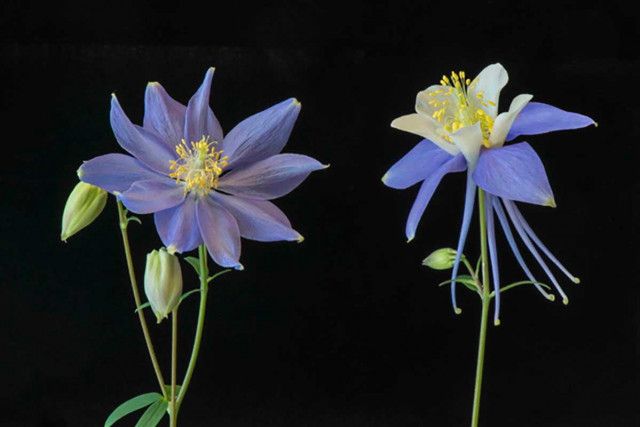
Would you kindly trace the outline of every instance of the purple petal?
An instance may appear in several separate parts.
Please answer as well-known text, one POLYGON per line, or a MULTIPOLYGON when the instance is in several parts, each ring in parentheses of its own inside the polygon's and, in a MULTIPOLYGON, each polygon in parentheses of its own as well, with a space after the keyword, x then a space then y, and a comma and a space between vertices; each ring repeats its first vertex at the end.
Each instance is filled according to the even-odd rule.
POLYGON ((188 142, 198 142, 204 137, 209 137, 210 141, 222 142, 223 138, 223 133, 220 124, 209 106, 211 84, 214 72, 214 68, 209 68, 206 74, 203 82, 197 91, 190 100, 187 106, 184 135, 184 139, 188 142))
POLYGON ((463 171, 466 167, 466 162, 463 156, 460 154, 450 158, 423 181, 417 197, 410 212, 406 226, 406 236, 410 242, 415 236, 416 228, 432 196, 444 175, 451 172, 458 172, 463 171))
POLYGON ((506 140, 509 141, 520 135, 529 135, 540 134, 554 131, 575 129, 585 127, 596 123, 590 118, 580 114, 565 111, 558 108, 543 103, 531 102, 522 110, 515 120, 508 133, 506 140))
MULTIPOLYGON (((460 263, 469 229, 474 208, 476 189, 476 185, 471 176, 471 172, 467 171, 467 178, 463 216, 461 228, 456 252, 456 256, 452 270, 451 280, 453 280, 457 277, 460 263)), ((451 296, 453 309, 456 314, 460 314, 461 311, 457 305, 456 296, 456 282, 451 282, 451 296)))
POLYGON ((122 193, 117 195, 124 205, 131 211, 138 214, 146 214, 161 211, 175 206, 181 203, 185 197, 183 186, 177 184, 169 178, 163 178, 159 180, 136 181, 129 189, 122 193))
POLYGON ((239 228, 242 237, 258 241, 268 242, 275 241, 302 241, 302 236, 296 231, 292 229, 289 221, 285 214, 271 202, 259 200, 251 200, 236 196, 233 196, 216 193, 213 197, 231 213, 237 221, 239 228))
POLYGON ((383 183, 391 188, 400 189, 405 189, 425 179, 446 162, 453 157, 449 154, 430 141, 425 138, 389 169, 382 179, 383 183))
POLYGON ((239 262, 240 252, 240 233, 236 219, 231 214, 228 210, 213 200, 209 197, 204 197, 199 199, 196 205, 198 222, 201 234, 211 256, 216 263, 223 267, 232 267, 238 269, 244 269, 239 262))
POLYGON ((546 206, 556 207, 554 199, 543 164, 538 156, 528 143, 524 142, 518 144, 483 150, 473 173, 473 178, 478 185, 485 190, 495 195, 508 199, 546 206))
POLYGON ((269 158, 281 152, 287 141, 300 111, 300 104, 296 99, 291 98, 245 119, 232 129, 226 137, 223 144, 224 155, 229 156, 229 167, 235 167, 269 158))
POLYGON ((310 157, 297 154, 286 153, 273 156, 269 158, 241 168, 230 171, 219 179, 218 189, 225 192, 250 198, 261 199, 273 199, 285 195, 302 183, 311 172, 326 168, 321 163, 310 157))
POLYGON ((162 241, 167 248, 173 247, 177 252, 183 253, 194 249, 203 242, 198 225, 195 200, 193 196, 189 196, 180 204, 171 208, 154 213, 154 219, 158 233, 162 241))
POLYGON ((143 127, 148 130, 153 131, 166 141, 175 145, 179 145, 184 134, 184 124, 186 111, 186 107, 170 97, 162 86, 156 82, 148 83, 145 95, 145 111, 143 123, 143 127))
POLYGON ((506 237, 512 251, 517 260, 517 261, 527 277, 533 283, 537 290, 549 300, 553 300, 553 296, 549 294, 538 284, 536 279, 531 272, 524 260, 518 248, 517 244, 513 235, 504 211, 497 197, 493 197, 493 205, 506 237))
POLYGON ((114 153, 96 157, 88 161, 84 162, 78 170, 78 176, 82 181, 96 186, 111 193, 116 192, 125 192, 134 182, 142 180, 159 179, 165 178, 164 177, 148 168, 135 158, 124 154, 114 153))
POLYGON ((556 289, 563 298, 563 303, 568 304, 568 298, 560 286, 555 277, 534 246, 526 233, 516 212, 515 211, 515 204, 509 200, 502 199, 510 218, 520 237, 524 243, 553 284, 556 289))
POLYGON ((122 109, 116 97, 112 96, 110 117, 112 129, 119 145, 139 160, 154 170, 163 174, 169 174, 170 161, 176 158, 175 146, 166 141, 156 134, 138 126, 132 124, 122 109))
POLYGON ((487 236, 491 266, 495 299, 494 314, 494 324, 499 326, 500 322, 499 318, 500 310, 500 285, 498 259, 498 255, 495 234, 493 201, 494 197, 491 194, 485 193, 485 211, 487 236))

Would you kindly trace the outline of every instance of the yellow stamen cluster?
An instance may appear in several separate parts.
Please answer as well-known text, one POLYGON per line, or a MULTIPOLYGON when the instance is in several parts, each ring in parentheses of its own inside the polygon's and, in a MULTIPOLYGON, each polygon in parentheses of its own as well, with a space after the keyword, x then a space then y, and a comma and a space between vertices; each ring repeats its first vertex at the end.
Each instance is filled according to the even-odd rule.
POLYGON ((446 140, 452 143, 452 139, 449 134, 455 132, 461 128, 479 123, 483 134, 483 144, 489 148, 489 139, 493 126, 493 118, 485 113, 482 107, 495 106, 493 102, 484 99, 484 92, 475 93, 475 97, 471 97, 470 93, 478 83, 478 77, 473 80, 467 79, 464 70, 458 73, 452 72, 450 78, 444 75, 439 83, 447 89, 440 89, 427 93, 432 99, 427 103, 437 109, 432 113, 432 117, 442 124, 446 134, 441 136, 446 140))
POLYGON ((176 153, 181 157, 177 160, 170 160, 172 173, 169 176, 176 179, 177 184, 183 182, 186 194, 191 191, 195 191, 199 194, 204 194, 212 188, 217 188, 219 177, 227 164, 228 156, 221 157, 223 150, 216 151, 215 148, 216 141, 209 141, 209 137, 203 137, 200 141, 187 143, 183 138, 176 148, 176 153))

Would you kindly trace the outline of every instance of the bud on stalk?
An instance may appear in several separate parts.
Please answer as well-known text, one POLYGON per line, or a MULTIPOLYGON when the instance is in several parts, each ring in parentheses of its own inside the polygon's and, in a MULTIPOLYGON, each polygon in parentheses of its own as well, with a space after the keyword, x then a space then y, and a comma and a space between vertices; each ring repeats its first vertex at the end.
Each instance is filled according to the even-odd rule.
POLYGON ((70 237, 89 225, 98 217, 105 207, 107 198, 107 192, 97 187, 83 182, 79 182, 72 191, 67 201, 64 209, 62 221, 61 240, 66 241, 70 237))
POLYGON ((164 247, 159 250, 155 250, 148 254, 144 279, 144 290, 151 307, 159 324, 171 312, 176 308, 180 300, 183 286, 181 269, 178 257, 169 253, 164 247))
POLYGON ((428 257, 424 259, 422 264, 433 269, 440 270, 444 270, 452 268, 455 261, 456 255, 456 250, 449 248, 441 248, 431 253, 428 257))

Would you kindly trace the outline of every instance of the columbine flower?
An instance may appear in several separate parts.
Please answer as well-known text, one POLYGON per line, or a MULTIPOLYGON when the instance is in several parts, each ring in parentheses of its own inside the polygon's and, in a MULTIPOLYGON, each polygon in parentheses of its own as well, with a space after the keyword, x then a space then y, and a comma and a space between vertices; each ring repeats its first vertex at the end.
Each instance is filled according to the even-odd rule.
MULTIPOLYGON (((540 254, 536 246, 574 282, 579 282, 551 253, 535 234, 516 206, 515 201, 555 207, 555 201, 541 160, 528 143, 522 142, 506 146, 504 141, 510 141, 519 136, 545 133, 553 131, 581 128, 596 123, 586 116, 568 112, 546 104, 531 102, 532 95, 523 94, 514 98, 508 111, 498 114, 498 100, 500 92, 508 80, 507 72, 499 63, 487 67, 473 80, 467 78, 464 72, 452 73, 451 77, 443 76, 440 85, 432 86, 417 94, 416 113, 400 117, 393 121, 391 126, 426 138, 392 166, 382 179, 387 186, 398 189, 405 189, 419 182, 423 183, 406 222, 406 234, 410 242, 414 237, 417 226, 433 193, 445 174, 467 170, 467 184, 463 217, 456 258, 452 273, 452 279, 456 277, 472 215, 477 185, 486 191, 488 241, 496 299, 494 321, 498 322, 500 301, 499 282, 493 211, 497 215, 512 250, 520 266, 531 281, 537 282, 521 256, 507 220, 507 214, 522 241, 548 276, 566 304, 568 299, 540 254)), ((453 308, 458 313, 455 295, 455 283, 451 284, 453 308)), ((547 298, 553 300, 553 296, 536 284, 537 289, 547 298)))
POLYGON ((167 317, 179 304, 182 293, 183 286, 182 273, 178 257, 167 252, 164 247, 159 250, 154 250, 147 255, 144 279, 144 290, 150 305, 156 317, 158 324, 167 317))
POLYGON ((159 83, 148 83, 145 95, 145 113, 142 127, 132 124, 123 111, 116 97, 112 95, 110 119, 115 136, 120 146, 131 154, 107 154, 85 162, 77 173, 82 181, 95 185, 117 196, 130 211, 140 214, 153 213, 158 234, 171 253, 192 250, 204 242, 215 262, 221 266, 242 269, 240 262, 240 237, 261 241, 302 241, 302 236, 294 230, 284 213, 269 201, 287 194, 301 183, 311 172, 326 167, 314 159, 300 154, 279 154, 286 144, 300 109, 300 103, 295 99, 286 100, 242 121, 224 137, 219 123, 208 105, 214 68, 209 68, 203 82, 186 107, 171 98, 159 83))

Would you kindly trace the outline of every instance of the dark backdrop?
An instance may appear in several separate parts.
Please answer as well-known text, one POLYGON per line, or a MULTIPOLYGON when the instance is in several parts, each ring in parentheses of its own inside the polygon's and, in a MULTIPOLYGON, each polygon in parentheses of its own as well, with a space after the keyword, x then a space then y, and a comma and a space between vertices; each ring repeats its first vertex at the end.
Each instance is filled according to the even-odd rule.
MULTIPOLYGON (((440 74, 461 68, 473 76, 489 63, 500 61, 510 73, 510 82, 502 97, 504 107, 516 93, 533 93, 536 100, 592 116, 600 127, 527 138, 542 157, 558 202, 557 209, 523 206, 526 217, 559 258, 583 280, 576 286, 563 279, 571 304, 548 303, 532 289, 522 288, 503 295, 502 326, 489 329, 482 412, 483 426, 637 426, 638 280, 633 274, 638 258, 635 241, 637 178, 638 65, 634 40, 637 21, 614 2, 499 3, 361 2, 330 5, 320 1, 264 2, 257 4, 208 2, 210 9, 179 2, 164 10, 150 4, 109 2, 81 7, 64 3, 2 2, 0 50, 3 160, 1 180, 0 350, 0 426, 99 426, 116 404, 156 387, 133 307, 117 225, 115 203, 111 199, 100 219, 64 245, 58 240, 61 213, 81 161, 118 150, 108 122, 110 92, 115 92, 132 119, 141 122, 145 82, 159 80, 176 99, 186 103, 210 65, 217 67, 211 104, 226 132, 241 119, 293 95, 304 105, 286 151, 304 153, 332 165, 328 170, 314 173, 303 185, 277 203, 306 238, 303 244, 243 242, 242 261, 247 270, 223 276, 213 285, 200 360, 179 421, 186 426, 463 426, 469 424, 479 319, 478 300, 461 290, 462 316, 453 315, 447 290, 434 286, 448 275, 421 267, 420 262, 432 249, 456 244, 462 207, 464 174, 446 177, 429 206, 414 241, 407 245, 403 226, 417 190, 395 191, 379 182, 385 171, 420 139, 388 127, 393 118, 411 112, 416 93, 439 79, 440 74)), ((139 280, 147 252, 161 245, 149 216, 129 228, 139 280)), ((192 297, 180 311, 180 369, 185 370, 198 302, 192 297)), ((162 366, 169 368, 169 323, 151 327, 162 366)), ((523 277, 501 236, 501 271, 505 283, 523 277)), ((197 287, 196 275, 184 264, 186 289, 197 287)), ((477 253, 477 232, 473 232, 467 253, 477 253)))

